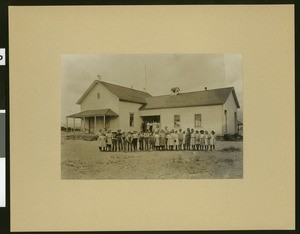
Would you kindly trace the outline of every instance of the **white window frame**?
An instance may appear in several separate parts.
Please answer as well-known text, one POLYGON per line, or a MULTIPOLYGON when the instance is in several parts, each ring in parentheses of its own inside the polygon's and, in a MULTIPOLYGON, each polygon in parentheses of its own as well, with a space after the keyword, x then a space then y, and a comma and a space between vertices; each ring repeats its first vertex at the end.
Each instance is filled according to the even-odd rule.
POLYGON ((194 127, 198 127, 202 127, 202 114, 194 114, 194 127), (200 116, 200 125, 198 126, 196 123, 196 116, 200 116))
POLYGON ((129 114, 129 127, 134 127, 134 118, 135 120, 134 115, 136 114, 132 112, 130 113, 129 114), (132 126, 131 123, 131 116, 133 116, 132 122, 132 126))
POLYGON ((181 120, 180 115, 174 115, 174 128, 175 127, 180 127, 181 123, 181 120), (175 117, 178 116, 179 118, 179 122, 178 126, 175 124, 176 122, 175 121, 175 117))

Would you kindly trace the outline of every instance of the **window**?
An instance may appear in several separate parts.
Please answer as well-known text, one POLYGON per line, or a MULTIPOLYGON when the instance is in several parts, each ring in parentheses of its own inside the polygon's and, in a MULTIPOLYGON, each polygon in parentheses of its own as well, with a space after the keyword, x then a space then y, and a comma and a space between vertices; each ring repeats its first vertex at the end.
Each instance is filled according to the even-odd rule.
POLYGON ((201 127, 201 114, 195 114, 195 127, 201 127))
POLYGON ((134 125, 134 113, 130 113, 130 118, 129 123, 130 127, 133 127, 134 125))
POLYGON ((97 99, 100 99, 100 93, 97 93, 97 99))
POLYGON ((174 127, 180 127, 180 115, 174 115, 174 127))

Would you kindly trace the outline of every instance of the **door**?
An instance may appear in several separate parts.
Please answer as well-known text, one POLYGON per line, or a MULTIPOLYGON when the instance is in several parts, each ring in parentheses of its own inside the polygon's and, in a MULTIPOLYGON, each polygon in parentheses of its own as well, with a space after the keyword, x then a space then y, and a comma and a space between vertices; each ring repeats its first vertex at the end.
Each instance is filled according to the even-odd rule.
POLYGON ((106 116, 105 119, 105 127, 108 129, 110 129, 110 117, 106 116))
POLYGON ((94 131, 94 118, 93 117, 89 117, 89 133, 95 132, 94 131))

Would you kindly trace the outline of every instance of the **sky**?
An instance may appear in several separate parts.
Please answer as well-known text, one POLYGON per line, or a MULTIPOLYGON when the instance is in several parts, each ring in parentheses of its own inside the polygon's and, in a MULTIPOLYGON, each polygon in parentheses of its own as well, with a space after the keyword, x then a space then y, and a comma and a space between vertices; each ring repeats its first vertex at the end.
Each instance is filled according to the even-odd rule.
POLYGON ((169 94, 172 87, 179 87, 181 92, 187 92, 204 90, 204 88, 211 89, 234 86, 241 107, 238 111, 238 119, 242 121, 243 100, 242 89, 242 54, 69 54, 61 56, 62 73, 61 86, 62 90, 61 103, 61 122, 65 126, 65 116, 80 112, 80 106, 76 104, 77 101, 94 80, 101 76, 101 80, 111 83, 140 90, 145 90, 153 96, 169 94))

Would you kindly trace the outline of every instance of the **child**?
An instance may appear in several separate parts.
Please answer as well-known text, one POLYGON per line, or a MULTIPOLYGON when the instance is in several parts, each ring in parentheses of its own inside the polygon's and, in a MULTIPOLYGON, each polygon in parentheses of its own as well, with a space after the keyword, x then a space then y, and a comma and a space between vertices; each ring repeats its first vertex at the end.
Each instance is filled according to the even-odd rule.
POLYGON ((195 136, 196 134, 195 139, 195 150, 199 151, 197 150, 199 150, 200 140, 200 135, 198 130, 196 130, 196 132, 195 136))
POLYGON ((135 130, 132 136, 132 140, 133 150, 136 151, 137 151, 137 147, 138 135, 136 131, 135 130))
POLYGON ((178 136, 178 142, 179 140, 178 144, 179 150, 182 150, 183 148, 182 149, 183 145, 183 136, 182 129, 179 129, 178 136))
POLYGON ((102 129, 98 129, 98 131, 96 135, 97 135, 97 139, 99 139, 99 137, 100 137, 102 133, 102 129))
POLYGON ((178 132, 177 129, 173 135, 174 135, 174 148, 175 150, 179 150, 179 141, 178 136, 178 132))
POLYGON ((195 142, 196 132, 195 134, 194 129, 191 129, 191 141, 190 142, 191 146, 191 150, 195 150, 195 142))
POLYGON ((159 150, 160 144, 160 136, 158 132, 156 132, 154 136, 155 136, 155 150, 159 150))
POLYGON ((210 139, 210 135, 209 135, 208 131, 205 131, 205 150, 206 152, 209 148, 210 139))
POLYGON ((161 150, 165 150, 166 138, 166 136, 164 130, 161 130, 160 133, 160 148, 161 150))
POLYGON ((115 151, 117 151, 118 149, 119 153, 122 149, 122 134, 120 129, 118 129, 116 134, 117 144, 117 148, 119 148, 115 151))
POLYGON ((165 132, 165 150, 168 150, 168 137, 167 137, 169 133, 168 128, 167 130, 167 125, 165 128, 164 134, 165 132))
POLYGON ((126 147, 128 152, 131 151, 132 151, 132 137, 131 132, 128 132, 126 135, 126 147))
POLYGON ((150 143, 150 149, 153 150, 155 149, 155 137, 153 132, 150 133, 150 139, 149 137, 150 143))
POLYGON ((210 149, 211 151, 214 150, 215 151, 216 137, 215 132, 213 131, 211 131, 210 145, 210 149))
POLYGON ((174 150, 174 143, 175 139, 174 130, 172 129, 170 133, 170 136, 168 140, 169 146, 169 150, 174 150))
POLYGON ((106 145, 106 138, 104 134, 102 134, 104 133, 100 134, 98 141, 99 150, 102 152, 103 151, 105 151, 106 145))
POLYGON ((148 152, 149 148, 149 136, 150 138, 149 130, 146 130, 145 134, 144 132, 144 139, 145 143, 144 147, 145 145, 145 150, 147 150, 148 152))
POLYGON ((121 147, 124 152, 126 151, 126 134, 124 130, 121 136, 122 147, 121 145, 121 147))
POLYGON ((169 131, 166 136, 167 142, 167 150, 170 150, 171 148, 170 144, 171 140, 170 142, 171 134, 169 131))
POLYGON ((204 149, 205 142, 205 138, 204 131, 202 130, 200 130, 200 134, 199 139, 200 137, 199 141, 200 139, 200 150, 203 151, 204 149))
POLYGON ((144 150, 144 135, 143 131, 141 131, 138 137, 139 145, 139 150, 142 150, 140 151, 144 150))
POLYGON ((183 150, 186 150, 186 133, 187 132, 183 131, 182 136, 182 145, 183 143, 182 147, 183 145, 183 150))
POLYGON ((107 134, 106 135, 106 141, 107 147, 107 151, 111 151, 112 143, 112 135, 111 130, 108 130, 107 134))
POLYGON ((117 151, 117 143, 116 132, 113 132, 112 135, 112 151, 117 151))
POLYGON ((127 139, 127 135, 129 134, 124 131, 122 134, 122 146, 123 152, 126 152, 128 148, 127 139))
POLYGON ((188 127, 186 133, 185 139, 186 137, 185 145, 186 143, 186 150, 190 150, 191 135, 190 129, 188 127))

